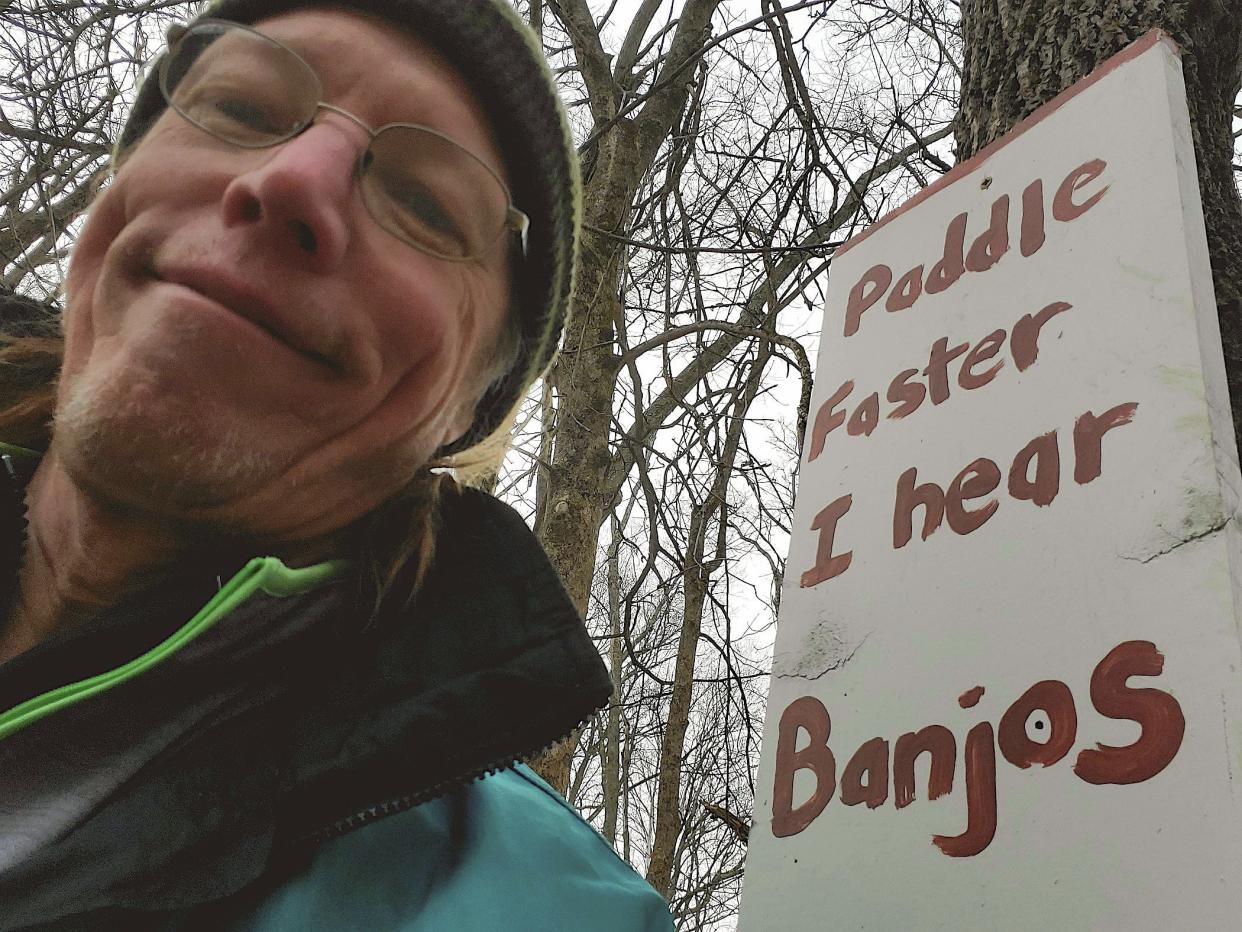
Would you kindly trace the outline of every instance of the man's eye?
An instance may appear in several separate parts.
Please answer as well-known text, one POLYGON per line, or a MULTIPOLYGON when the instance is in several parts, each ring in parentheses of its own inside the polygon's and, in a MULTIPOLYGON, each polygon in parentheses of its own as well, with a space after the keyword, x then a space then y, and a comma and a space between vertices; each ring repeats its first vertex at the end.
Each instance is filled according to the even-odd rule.
POLYGON ((404 210, 415 216, 422 222, 442 232, 449 233, 458 233, 456 224, 440 202, 424 188, 408 188, 400 192, 398 200, 404 210))
POLYGON ((429 236, 436 241, 454 244, 455 250, 465 248, 466 236, 450 210, 430 188, 412 179, 403 179, 397 182, 391 178, 385 186, 386 194, 396 207, 398 213, 404 217, 408 233, 425 239, 429 236))
POLYGON ((257 133, 280 135, 286 131, 280 120, 267 108, 252 101, 238 98, 218 97, 211 102, 218 115, 237 125, 257 133))

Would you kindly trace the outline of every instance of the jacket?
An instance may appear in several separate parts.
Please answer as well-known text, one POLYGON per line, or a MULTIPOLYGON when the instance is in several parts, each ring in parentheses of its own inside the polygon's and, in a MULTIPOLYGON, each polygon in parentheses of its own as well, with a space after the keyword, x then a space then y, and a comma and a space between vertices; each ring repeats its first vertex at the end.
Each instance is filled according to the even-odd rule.
MULTIPOLYGON (((446 496, 434 563, 410 613, 369 625, 357 573, 347 561, 294 569, 269 556, 233 568, 201 563, 0 665, 0 929, 404 930, 671 930, 667 905, 556 792, 518 761, 570 733, 608 699, 612 681, 546 557, 518 515, 490 496, 468 490, 446 496)), ((0 599, 21 537, 15 484, 0 493, 0 599)), ((29 473, 36 460, 0 444, 29 473)))

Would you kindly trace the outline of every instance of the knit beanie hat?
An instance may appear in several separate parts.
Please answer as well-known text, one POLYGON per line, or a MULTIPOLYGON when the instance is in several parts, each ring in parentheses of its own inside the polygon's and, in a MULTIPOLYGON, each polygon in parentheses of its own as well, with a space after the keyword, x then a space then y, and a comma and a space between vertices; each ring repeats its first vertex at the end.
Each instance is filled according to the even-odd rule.
MULTIPOLYGON (((432 45, 464 76, 488 116, 504 161, 514 205, 530 217, 525 259, 513 266, 511 311, 520 317, 520 341, 516 362, 505 377, 492 384, 478 404, 473 425, 465 435, 439 452, 446 454, 463 450, 489 435, 551 362, 562 332, 572 292, 579 236, 581 187, 577 158, 564 109, 537 38, 504 0, 333 0, 330 6, 349 8, 391 21, 432 45)), ((167 107, 158 83, 159 60, 149 71, 116 146, 118 154, 134 146, 167 107)), ((198 16, 249 24, 290 10, 319 5, 311 0, 217 0, 198 16)))

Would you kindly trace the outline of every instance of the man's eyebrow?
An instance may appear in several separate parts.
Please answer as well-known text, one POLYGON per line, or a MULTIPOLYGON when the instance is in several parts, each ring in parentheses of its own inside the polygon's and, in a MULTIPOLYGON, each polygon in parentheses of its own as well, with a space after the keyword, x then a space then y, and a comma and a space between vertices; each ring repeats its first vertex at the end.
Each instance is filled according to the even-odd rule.
MULTIPOLYGON (((342 43, 335 38, 319 30, 309 34, 305 33, 283 36, 269 33, 272 38, 294 52, 318 71, 321 67, 330 64, 341 65, 348 62, 349 58, 342 43)), ((364 72, 359 68, 360 75, 364 72)))

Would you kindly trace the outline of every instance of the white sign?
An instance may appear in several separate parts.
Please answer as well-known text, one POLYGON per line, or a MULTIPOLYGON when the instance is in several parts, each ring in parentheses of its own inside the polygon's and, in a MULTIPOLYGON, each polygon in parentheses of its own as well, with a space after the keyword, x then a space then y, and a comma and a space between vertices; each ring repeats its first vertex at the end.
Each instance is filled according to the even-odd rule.
POLYGON ((1242 812, 1234 780, 1242 771, 1242 652, 1239 639, 1239 475, 1178 49, 1167 37, 1152 32, 835 254, 784 589, 742 908, 742 930, 1209 930, 1242 928, 1242 812))

